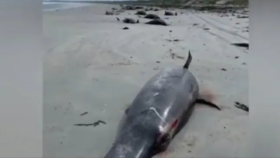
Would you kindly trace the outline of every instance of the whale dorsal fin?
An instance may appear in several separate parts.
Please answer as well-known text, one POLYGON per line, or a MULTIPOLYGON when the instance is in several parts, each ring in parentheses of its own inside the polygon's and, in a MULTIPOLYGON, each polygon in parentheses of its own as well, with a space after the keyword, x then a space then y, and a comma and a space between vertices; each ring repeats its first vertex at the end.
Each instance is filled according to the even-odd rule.
POLYGON ((192 56, 190 51, 189 50, 188 57, 184 66, 183 67, 184 69, 188 69, 190 64, 192 60, 192 56))

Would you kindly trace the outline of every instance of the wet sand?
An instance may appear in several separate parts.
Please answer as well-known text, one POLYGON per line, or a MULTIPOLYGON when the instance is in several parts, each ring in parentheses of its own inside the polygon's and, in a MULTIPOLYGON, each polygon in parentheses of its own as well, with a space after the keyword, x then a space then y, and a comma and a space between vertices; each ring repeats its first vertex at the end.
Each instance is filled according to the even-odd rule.
POLYGON ((135 96, 148 79, 158 72, 163 67, 184 65, 189 49, 192 53, 193 59, 190 69, 197 78, 201 91, 210 93, 214 102, 222 108, 221 112, 202 105, 197 106, 188 124, 172 143, 165 155, 159 157, 246 157, 248 126, 249 119, 248 113, 234 107, 235 101, 248 105, 248 50, 231 45, 232 42, 248 42, 249 34, 244 31, 248 25, 248 19, 239 19, 234 16, 221 17, 217 14, 176 10, 179 16, 172 16, 168 19, 164 19, 163 11, 154 12, 163 18, 170 26, 155 26, 143 24, 148 20, 134 16, 135 11, 126 11, 118 15, 106 16, 105 11, 117 6, 98 4, 92 6, 51 12, 44 12, 44 46, 46 51, 44 61, 44 136, 43 151, 44 157, 102 157, 112 145, 119 121, 127 104, 131 103, 135 96), (125 24, 116 20, 116 17, 121 18, 130 17, 141 20, 139 24, 125 24), (94 127, 73 126, 74 124, 85 123, 93 123, 99 120, 107 122, 94 127), (179 42, 169 42, 177 38, 179 42), (123 30, 124 27, 129 27, 129 30, 123 30), (173 60, 171 53, 176 54, 173 60), (82 116, 84 112, 89 112, 82 116))

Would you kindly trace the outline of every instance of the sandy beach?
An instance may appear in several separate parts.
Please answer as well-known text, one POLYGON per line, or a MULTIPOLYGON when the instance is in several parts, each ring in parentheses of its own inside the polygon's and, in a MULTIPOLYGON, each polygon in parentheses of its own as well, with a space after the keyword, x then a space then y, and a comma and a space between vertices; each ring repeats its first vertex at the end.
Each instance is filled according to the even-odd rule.
POLYGON ((223 111, 217 111, 202 105, 197 105, 188 123, 172 143, 165 154, 156 157, 246 157, 248 128, 249 117, 247 112, 235 107, 235 101, 248 105, 248 50, 230 44, 236 42, 248 42, 249 33, 245 31, 248 24, 249 18, 239 18, 231 15, 222 17, 216 13, 197 12, 185 10, 176 10, 179 16, 171 16, 165 19, 164 10, 149 12, 159 15, 171 26, 156 26, 143 24, 149 20, 137 17, 134 11, 126 11, 117 15, 104 15, 105 11, 117 6, 102 4, 95 4, 90 6, 43 13, 44 21, 44 87, 43 122, 44 130, 43 151, 44 157, 103 157, 111 146, 115 136, 118 124, 123 114, 125 107, 130 104, 136 95, 148 79, 165 67, 184 65, 189 49, 192 53, 193 59, 190 69, 198 80, 201 91, 211 92, 213 101, 221 107, 223 111), (117 21, 116 17, 122 19, 129 17, 140 20, 140 24, 127 24, 117 21), (80 127, 73 124, 86 123, 91 123, 101 120, 107 123, 96 126, 80 127), (127 26, 129 30, 122 30, 127 26))

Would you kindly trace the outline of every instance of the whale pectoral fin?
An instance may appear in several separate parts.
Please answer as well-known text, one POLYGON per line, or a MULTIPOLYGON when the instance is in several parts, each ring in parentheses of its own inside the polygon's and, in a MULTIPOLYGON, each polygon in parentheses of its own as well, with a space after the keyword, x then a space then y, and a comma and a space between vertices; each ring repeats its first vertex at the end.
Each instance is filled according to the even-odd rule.
POLYGON ((129 111, 129 107, 125 109, 124 113, 127 115, 129 111))
POLYGON ((202 104, 207 105, 213 108, 217 108, 216 109, 221 111, 221 109, 215 104, 210 102, 203 99, 196 99, 196 103, 198 103, 202 104))
POLYGON ((124 111, 125 114, 127 115, 129 111, 130 107, 131 104, 127 104, 126 107, 126 109, 124 111))

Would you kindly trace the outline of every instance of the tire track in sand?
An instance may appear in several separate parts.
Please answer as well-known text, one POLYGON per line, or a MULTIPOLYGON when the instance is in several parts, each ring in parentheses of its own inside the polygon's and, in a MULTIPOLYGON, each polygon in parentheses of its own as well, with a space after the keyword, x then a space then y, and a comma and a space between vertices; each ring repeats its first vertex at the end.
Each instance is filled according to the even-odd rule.
POLYGON ((225 32, 234 36, 237 36, 247 41, 248 41, 248 38, 245 37, 236 33, 236 32, 231 31, 218 26, 212 22, 210 22, 210 21, 205 19, 198 15, 193 15, 195 16, 208 24, 213 27, 221 31, 225 32))
MULTIPOLYGON (((231 41, 228 39, 218 34, 213 32, 214 31, 209 30, 205 30, 205 32, 220 39, 222 41, 230 45, 231 45, 232 41, 231 41)), ((224 31, 224 28, 223 30, 219 29, 214 26, 210 25, 211 26, 219 31, 225 32, 225 33, 230 35, 236 37, 235 34, 237 33, 231 34, 233 33, 229 33, 229 31, 224 31)), ((239 50, 245 53, 248 53, 248 50, 245 50, 245 49, 234 46, 232 46, 239 50)), ((194 15, 194 13, 190 14, 196 17, 196 19, 201 20, 207 23, 208 24, 207 22, 203 20, 204 19, 197 15, 194 15)), ((247 40, 244 36, 243 40, 241 41, 244 41, 244 38, 245 38, 246 42, 247 40)), ((242 35, 238 36, 237 34, 237 37, 239 37, 242 35)))

